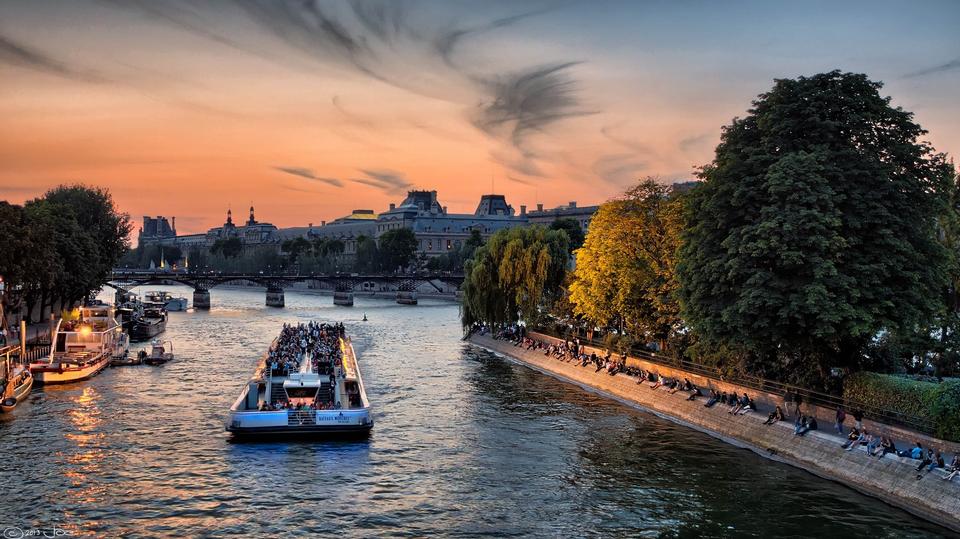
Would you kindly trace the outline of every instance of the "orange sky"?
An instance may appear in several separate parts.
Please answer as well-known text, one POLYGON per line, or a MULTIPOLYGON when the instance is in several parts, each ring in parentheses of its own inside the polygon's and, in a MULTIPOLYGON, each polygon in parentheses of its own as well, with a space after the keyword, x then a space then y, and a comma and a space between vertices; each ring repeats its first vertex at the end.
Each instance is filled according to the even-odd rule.
POLYGON ((317 11, 298 12, 267 3, 244 9, 228 2, 197 7, 188 2, 103 1, 0 3, 0 198, 20 203, 59 183, 80 181, 109 188, 121 209, 138 221, 143 214, 176 216, 180 233, 201 232, 222 222, 228 205, 242 215, 252 201, 259 219, 283 226, 300 226, 342 216, 354 208, 383 209, 402 198, 407 187, 434 189, 451 211, 473 211, 479 196, 493 187, 515 205, 595 204, 615 195, 636 179, 651 174, 666 182, 691 178, 694 168, 709 161, 723 125, 744 112, 753 96, 769 88, 773 79, 839 68, 862 72, 884 82, 895 103, 915 112, 938 150, 952 152, 960 146, 960 118, 953 95, 960 72, 955 45, 938 25, 955 35, 956 3, 937 4, 943 16, 928 21, 897 3, 869 14, 852 7, 821 15, 815 10, 748 2, 721 9, 710 4, 611 2, 601 4, 492 2, 479 11, 474 3, 387 3, 383 9, 363 12, 359 4, 321 3, 317 11))

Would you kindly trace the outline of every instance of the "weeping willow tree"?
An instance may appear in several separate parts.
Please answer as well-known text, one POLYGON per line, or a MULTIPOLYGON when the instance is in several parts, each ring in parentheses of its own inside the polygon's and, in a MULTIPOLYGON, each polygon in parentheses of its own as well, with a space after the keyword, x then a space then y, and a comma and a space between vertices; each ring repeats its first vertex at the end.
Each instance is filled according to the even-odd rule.
POLYGON ((550 230, 541 226, 531 226, 501 230, 494 234, 487 243, 476 250, 472 259, 468 260, 465 267, 464 298, 462 313, 462 321, 465 328, 479 322, 498 327, 521 320, 534 321, 539 318, 541 305, 550 304, 558 297, 565 274, 568 257, 569 238, 564 230, 550 230))

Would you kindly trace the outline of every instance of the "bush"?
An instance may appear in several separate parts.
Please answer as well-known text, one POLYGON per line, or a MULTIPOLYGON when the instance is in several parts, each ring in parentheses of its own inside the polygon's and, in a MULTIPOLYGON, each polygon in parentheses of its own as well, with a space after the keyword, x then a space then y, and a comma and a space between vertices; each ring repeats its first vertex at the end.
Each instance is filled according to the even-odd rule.
POLYGON ((896 376, 865 372, 861 372, 848 377, 844 383, 844 399, 877 408, 895 411, 902 414, 915 417, 932 426, 934 436, 953 441, 960 441, 960 382, 954 381, 940 383, 924 382, 896 376))

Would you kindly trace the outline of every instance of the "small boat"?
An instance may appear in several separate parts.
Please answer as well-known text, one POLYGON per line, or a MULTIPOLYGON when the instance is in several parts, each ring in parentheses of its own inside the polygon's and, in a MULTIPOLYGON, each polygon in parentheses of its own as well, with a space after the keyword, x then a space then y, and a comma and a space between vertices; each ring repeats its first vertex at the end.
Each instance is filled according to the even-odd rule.
POLYGON ((174 359, 173 348, 172 342, 168 340, 162 342, 158 340, 153 340, 150 354, 142 358, 143 363, 151 365, 162 365, 174 359))
POLYGON ((167 323, 167 313, 162 303, 144 302, 142 314, 137 315, 135 312, 129 331, 131 341, 137 341, 141 342, 151 339, 158 334, 164 331, 167 323))
POLYGON ((265 438, 289 436, 366 436, 374 425, 355 353, 350 340, 344 334, 343 325, 312 324, 285 327, 280 336, 275 339, 261 360, 255 373, 229 411, 226 428, 235 438, 265 438), (290 350, 305 338, 308 343, 306 351, 295 356, 284 357, 282 350, 290 350))
POLYGON ((116 321, 114 308, 104 304, 82 306, 78 320, 61 319, 56 326, 50 354, 46 359, 32 363, 29 368, 37 383, 46 384, 69 383, 87 379, 97 374, 109 365, 120 349, 126 346, 121 325, 116 321))
POLYGON ((9 413, 20 403, 24 401, 31 391, 34 381, 33 377, 28 367, 12 361, 11 354, 19 348, 11 346, 0 349, 0 354, 3 354, 3 359, 0 365, 0 412, 9 413))
POLYGON ((188 307, 188 300, 184 297, 174 297, 171 293, 164 291, 153 291, 144 293, 145 299, 151 303, 163 304, 166 311, 185 311, 188 307))

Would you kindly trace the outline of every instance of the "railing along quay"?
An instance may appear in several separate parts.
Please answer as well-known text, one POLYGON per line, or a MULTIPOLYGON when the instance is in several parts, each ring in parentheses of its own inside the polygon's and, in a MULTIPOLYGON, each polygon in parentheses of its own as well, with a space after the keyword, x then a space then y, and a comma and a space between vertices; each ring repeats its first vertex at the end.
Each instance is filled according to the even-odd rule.
MULTIPOLYGON (((685 360, 677 360, 651 352, 637 346, 632 346, 628 355, 666 367, 677 368, 718 381, 732 383, 754 390, 778 395, 782 397, 788 394, 800 395, 804 403, 835 409, 842 405, 846 411, 861 410, 867 418, 879 422, 899 426, 929 434, 935 431, 933 424, 926 419, 892 410, 879 407, 806 388, 744 374, 731 375, 722 371, 716 367, 685 360)), ((600 349, 606 348, 602 341, 577 335, 562 335, 558 332, 543 328, 531 328, 530 330, 558 339, 571 340, 578 337, 580 343, 600 349)))

